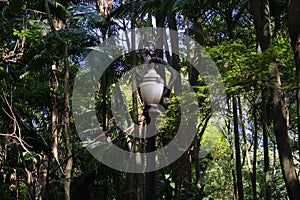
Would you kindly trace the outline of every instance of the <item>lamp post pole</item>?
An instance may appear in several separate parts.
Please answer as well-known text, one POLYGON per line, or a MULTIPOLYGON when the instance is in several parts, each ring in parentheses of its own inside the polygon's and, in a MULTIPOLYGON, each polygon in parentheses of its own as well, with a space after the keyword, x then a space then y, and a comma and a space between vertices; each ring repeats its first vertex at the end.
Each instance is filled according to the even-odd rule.
MULTIPOLYGON (((157 109, 157 105, 149 105, 145 107, 144 111, 144 115, 147 123, 146 132, 147 135, 153 135, 151 136, 146 138, 146 154, 147 152, 146 161, 146 166, 152 169, 155 169, 155 141, 156 137, 154 133, 156 132, 156 126, 155 128, 156 120, 156 119, 159 114, 158 110, 157 109)), ((156 192, 156 184, 155 186, 156 180, 156 176, 155 172, 156 171, 146 172, 145 177, 146 188, 145 193, 145 200, 153 200, 157 198, 155 196, 156 192)))
POLYGON ((144 76, 143 81, 140 85, 141 96, 143 100, 144 104, 144 108, 143 113, 145 117, 147 126, 146 127, 146 164, 145 162, 147 171, 145 175, 145 181, 146 185, 145 192, 145 200, 156 200, 156 191, 155 168, 155 146, 156 124, 156 119, 159 114, 158 105, 162 97, 164 86, 164 82, 162 78, 158 75, 154 68, 153 68, 144 76))

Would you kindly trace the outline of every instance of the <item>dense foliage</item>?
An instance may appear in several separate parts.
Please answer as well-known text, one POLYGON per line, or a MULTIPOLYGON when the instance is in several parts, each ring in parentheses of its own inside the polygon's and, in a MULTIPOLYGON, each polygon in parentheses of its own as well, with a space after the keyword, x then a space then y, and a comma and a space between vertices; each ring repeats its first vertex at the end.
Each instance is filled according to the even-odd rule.
MULTIPOLYGON (((175 136, 179 125, 187 119, 181 119, 181 98, 195 93, 199 107, 196 127, 197 133, 189 149, 175 163, 155 172, 155 199, 278 199, 294 199, 300 189, 299 183, 300 147, 300 93, 299 89, 300 55, 295 45, 296 23, 293 19, 293 9, 282 0, 231 0, 227 1, 211 0, 129 0, 77 0, 71 1, 57 0, 24 1, 20 0, 1 0, 0 5, 1 16, 0 47, 0 97, 0 200, 21 199, 147 199, 148 187, 144 174, 122 172, 110 168, 100 162, 87 151, 80 137, 97 137, 102 134, 119 147, 132 152, 146 152, 146 138, 136 139, 132 133, 143 133, 145 126, 142 101, 138 92, 132 90, 142 78, 134 70, 152 57, 160 58, 180 72, 182 81, 187 80, 193 89, 182 91, 176 87, 168 93, 161 106, 165 108, 164 115, 157 118, 159 130, 155 140, 156 148, 160 148, 168 144, 175 136), (84 67, 88 54, 107 39, 123 31, 144 27, 163 27, 183 32, 201 45, 210 55, 220 72, 226 91, 225 105, 221 113, 215 113, 205 78, 198 74, 186 59, 159 48, 164 42, 150 45, 123 55, 110 64, 95 85, 94 104, 90 106, 97 109, 97 121, 102 129, 91 129, 80 133, 76 130, 72 107, 72 94, 74 81, 84 67), (131 120, 119 118, 123 111, 129 114, 131 120)), ((171 48, 178 45, 178 40, 171 38, 171 48)), ((198 53, 194 46, 190 44, 190 52, 198 53)), ((170 77, 166 71, 159 71, 160 75, 170 77)), ((112 52, 104 52, 109 56, 112 52)))

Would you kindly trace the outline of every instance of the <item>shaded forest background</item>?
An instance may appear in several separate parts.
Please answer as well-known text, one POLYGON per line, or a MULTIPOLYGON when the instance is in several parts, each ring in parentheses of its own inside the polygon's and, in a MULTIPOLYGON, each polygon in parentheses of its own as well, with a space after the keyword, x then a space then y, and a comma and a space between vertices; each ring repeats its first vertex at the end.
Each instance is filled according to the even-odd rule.
MULTIPOLYGON (((161 41, 131 52, 118 59, 107 69, 95 88, 95 105, 101 130, 96 130, 96 134, 104 134, 116 143, 131 152, 143 152, 145 148, 145 140, 133 138, 132 133, 143 129, 142 106, 138 93, 130 90, 140 78, 134 74, 134 69, 145 62, 151 57, 157 57, 164 60, 187 79, 196 95, 199 106, 197 133, 191 146, 176 162, 156 172, 156 199, 300 199, 299 172, 300 154, 300 3, 296 0, 231 0, 227 1, 215 0, 106 0, 78 0, 70 1, 41 0, 37 1, 15 0, 0 0, 0 50, 1 54, 0 63, 1 108, 0 113, 0 199, 52 199, 144 199, 146 186, 144 174, 132 174, 111 169, 95 159, 84 147, 78 135, 82 134, 93 135, 95 130, 80 133, 76 131, 72 110, 72 92, 74 80, 79 73, 85 58, 93 48, 121 31, 126 31, 134 28, 157 27, 167 28, 181 32, 192 38, 206 50, 217 65, 226 89, 226 107, 221 117, 213 112, 210 102, 210 94, 202 76, 183 58, 176 54, 161 50, 165 43, 161 41), (134 75, 125 83, 129 86, 123 95, 131 99, 126 108, 131 115, 132 122, 125 123, 129 129, 121 130, 118 125, 125 122, 114 121, 112 106, 117 100, 112 98, 112 91, 117 88, 116 82, 130 72, 134 75), (218 119, 218 126, 211 122, 218 119)), ((180 120, 178 100, 172 91, 168 97, 168 109, 156 140, 156 148, 164 146, 175 136, 180 120)), ((178 47, 178 39, 171 37, 171 47, 178 47)), ((191 51, 197 55, 197 50, 191 45, 191 51)), ((195 57, 194 64, 201 59, 200 55, 195 57)), ((165 72, 159 71, 163 77, 165 72)))

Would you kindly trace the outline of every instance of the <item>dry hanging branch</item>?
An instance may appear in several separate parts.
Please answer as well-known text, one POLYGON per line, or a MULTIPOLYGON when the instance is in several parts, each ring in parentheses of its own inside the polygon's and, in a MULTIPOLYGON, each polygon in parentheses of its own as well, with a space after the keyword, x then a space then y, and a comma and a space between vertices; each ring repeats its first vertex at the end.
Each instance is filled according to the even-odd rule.
POLYGON ((28 148, 33 148, 25 142, 22 138, 20 126, 19 125, 15 114, 14 114, 12 106, 8 101, 4 93, 4 91, 2 97, 3 100, 6 104, 8 108, 8 112, 3 106, 2 108, 3 112, 13 121, 13 129, 12 133, 6 133, 8 134, 2 133, 0 133, 0 136, 9 137, 17 141, 17 142, 26 152, 30 154, 30 150, 29 152, 28 148))

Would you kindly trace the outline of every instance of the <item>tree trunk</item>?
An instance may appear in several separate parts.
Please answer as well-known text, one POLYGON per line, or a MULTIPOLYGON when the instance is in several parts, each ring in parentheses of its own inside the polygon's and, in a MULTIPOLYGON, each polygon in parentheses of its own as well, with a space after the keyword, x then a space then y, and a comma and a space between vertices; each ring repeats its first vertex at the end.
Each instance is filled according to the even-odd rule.
POLYGON ((69 132, 70 134, 69 117, 69 106, 70 108, 69 101, 69 73, 68 52, 68 46, 67 42, 63 40, 56 30, 53 23, 48 3, 48 0, 44 0, 45 11, 46 11, 50 27, 56 38, 62 46, 63 52, 63 60, 65 69, 64 80, 64 101, 63 122, 63 138, 64 140, 66 153, 65 154, 67 162, 66 166, 64 170, 65 176, 64 188, 65 192, 65 198, 66 200, 70 200, 70 182, 73 164, 73 161, 71 148, 70 137, 69 132))
MULTIPOLYGON (((138 120, 138 92, 136 89, 138 88, 137 81, 136 64, 137 60, 136 56, 136 52, 134 49, 137 44, 136 43, 136 37, 135 33, 136 23, 136 14, 135 5, 136 7, 134 0, 131 0, 130 3, 132 4, 131 9, 131 41, 130 45, 131 47, 130 58, 131 56, 132 74, 132 97, 133 113, 132 118, 134 123, 136 124, 140 124, 138 120)), ((144 190, 143 186, 144 180, 144 174, 140 174, 128 173, 129 178, 129 182, 128 186, 130 190, 136 189, 137 193, 135 194, 131 192, 130 192, 128 196, 130 200, 135 199, 140 200, 144 198, 144 190)), ((142 151, 140 150, 141 146, 140 144, 142 139, 139 139, 133 138, 133 146, 131 150, 131 151, 136 152, 142 151)), ((134 126, 134 131, 136 134, 140 131, 143 131, 139 128, 141 127, 134 126)))
MULTIPOLYGON (((231 130, 231 121, 229 117, 228 116, 227 124, 228 140, 230 147, 231 153, 230 157, 231 156, 230 162, 231 168, 232 177, 233 181, 233 195, 232 193, 233 199, 237 199, 237 183, 236 174, 236 170, 234 166, 234 152, 233 140, 231 130)), ((230 103, 230 99, 227 100, 228 109, 229 111, 231 106, 230 103)))
MULTIPOLYGON (((191 86, 196 86, 198 85, 199 71, 194 67, 190 65, 188 65, 188 74, 189 82, 191 86)), ((202 24, 201 21, 202 21, 201 17, 198 17, 196 22, 195 25, 196 30, 195 37, 196 42, 201 45, 203 42, 202 24)), ((200 65, 201 55, 200 56, 201 49, 196 49, 195 52, 195 61, 194 66, 195 66, 199 69, 200 69, 200 65)), ((190 50, 189 45, 191 44, 186 44, 187 46, 187 56, 191 55, 189 54, 190 50)), ((186 31, 187 36, 188 34, 188 27, 186 27, 185 29, 186 31)), ((196 93, 197 91, 197 89, 193 88, 196 93)))
POLYGON ((298 142, 299 160, 300 158, 300 20, 299 22, 300 15, 299 11, 300 7, 300 2, 297 0, 287 0, 288 21, 288 25, 289 33, 291 41, 291 45, 294 51, 294 58, 296 63, 296 67, 297 87, 297 118, 298 138, 298 142))
POLYGON ((102 127, 104 133, 107 129, 107 120, 108 122, 107 115, 107 77, 106 72, 104 72, 102 77, 101 78, 101 85, 102 101, 102 127))
MULTIPOLYGON (((251 6, 252 14, 254 18, 254 21, 256 32, 257 37, 260 44, 260 46, 263 52, 270 47, 271 43, 271 39, 270 18, 270 11, 269 4, 268 0, 251 0, 251 6)), ((264 157, 264 167, 265 179, 266 195, 266 199, 269 200, 271 199, 270 182, 270 175, 269 156, 268 141, 267 124, 266 101, 265 96, 266 94, 263 88, 261 92, 262 98, 262 119, 263 135, 264 157)), ((264 87, 265 83, 263 86, 264 87)))
POLYGON ((253 200, 256 200, 257 198, 257 189, 256 185, 257 163, 257 157, 258 139, 258 127, 256 107, 255 102, 253 106, 254 126, 254 139, 253 162, 253 173, 252 184, 253 196, 253 200))
POLYGON ((64 128, 63 133, 63 135, 66 151, 67 164, 64 171, 65 173, 65 179, 66 179, 64 184, 65 194, 65 198, 66 200, 70 200, 70 186, 71 178, 73 163, 72 152, 70 139, 70 135, 69 114, 69 106, 70 108, 69 101, 69 75, 68 54, 68 47, 66 41, 63 46, 64 54, 64 64, 65 68, 64 85, 64 103, 63 124, 64 128))
MULTIPOLYGON (((179 39, 177 34, 171 34, 171 48, 172 54, 171 65, 176 71, 180 72, 180 66, 179 61, 180 63, 179 52, 179 39)), ((175 13, 172 13, 167 16, 169 27, 171 29, 175 31, 177 31, 176 17, 175 13)), ((175 94, 180 96, 182 92, 181 85, 181 76, 177 76, 177 80, 174 85, 174 90, 175 94)))
MULTIPOLYGON (((237 191, 235 191, 235 196, 240 200, 244 199, 244 193, 242 177, 242 170, 240 146, 239 131, 238 115, 237 100, 237 94, 233 94, 232 98, 232 102, 233 120, 235 150, 236 168, 236 179, 234 179, 237 189, 237 191)), ((228 4, 227 12, 225 13, 226 31, 227 40, 229 41, 234 39, 234 28, 239 20, 239 18, 243 12, 245 8, 246 7, 241 7, 240 10, 234 12, 237 12, 234 18, 232 17, 233 15, 234 9, 229 1, 228 4)))
POLYGON ((271 38, 270 19, 270 14, 269 1, 267 0, 251 0, 251 9, 254 20, 255 30, 256 28, 256 34, 262 51, 263 51, 270 47, 271 43, 271 38))
POLYGON ((237 180, 238 198, 239 200, 243 200, 244 198, 244 193, 242 175, 242 167, 241 163, 240 146, 240 142, 238 126, 238 115, 237 100, 237 96, 235 93, 232 98, 233 114, 234 133, 235 147, 236 164, 237 176, 237 180))
POLYGON ((240 96, 238 96, 238 104, 239 118, 242 130, 243 139, 244 145, 244 149, 246 158, 247 166, 249 171, 251 182, 253 182, 253 168, 251 162, 250 156, 248 148, 248 142, 245 127, 245 122, 243 118, 243 113, 242 109, 241 100, 240 96))
POLYGON ((53 140, 52 149, 52 153, 55 160, 58 161, 58 126, 57 128, 58 120, 58 106, 57 108, 58 101, 57 97, 58 79, 57 74, 58 68, 58 64, 56 61, 52 66, 53 79, 51 82, 51 89, 50 87, 51 92, 50 96, 52 97, 52 134, 53 140))
MULTIPOLYGON (((156 26, 162 29, 158 29, 157 31, 158 36, 159 36, 156 41, 156 52, 155 52, 157 57, 163 59, 163 46, 165 39, 166 41, 165 34, 165 29, 164 31, 166 17, 165 13, 161 12, 160 12, 155 15, 156 22, 156 26)), ((160 67, 157 68, 157 73, 160 75, 163 80, 166 80, 165 69, 166 68, 160 67)))
POLYGON ((273 89, 274 117, 274 131, 276 138, 278 149, 281 167, 286 186, 289 199, 294 200, 299 199, 300 195, 300 186, 296 172, 293 160, 289 137, 288 133, 287 120, 287 113, 284 95, 284 92, 280 89, 281 85, 280 77, 277 65, 275 62, 270 64, 270 72, 273 84, 273 89))
MULTIPOLYGON (((188 77, 189 83, 192 87, 198 85, 199 71, 195 69, 194 65, 195 66, 199 69, 200 61, 201 57, 200 53, 201 51, 200 49, 196 49, 194 57, 196 58, 194 64, 193 62, 193 67, 192 65, 188 63, 188 77)), ((194 145, 195 150, 194 151, 194 158, 195 172, 196 176, 195 183, 196 187, 201 189, 202 192, 204 188, 201 188, 200 165, 199 156, 200 147, 201 135, 200 138, 198 133, 195 138, 194 145)), ((196 28, 195 39, 198 44, 203 44, 202 29, 201 19, 199 16, 199 20, 196 22, 195 26, 196 28)), ((189 30, 187 17, 185 17, 185 22, 184 20, 185 26, 185 33, 188 37, 189 35, 189 30)), ((188 40, 186 44, 187 48, 187 60, 190 60, 190 45, 188 40)), ((196 88, 192 88, 196 94, 198 90, 196 88)), ((198 104, 199 104, 200 107, 200 101, 198 104)))
MULTIPOLYGON (((175 164, 179 165, 178 166, 178 167, 175 171, 174 175, 175 187, 175 199, 180 199, 181 194, 184 183, 183 184, 184 178, 186 173, 190 173, 190 172, 186 170, 190 170, 190 168, 187 168, 188 160, 188 155, 186 151, 176 162, 175 164)), ((171 39, 170 37, 171 43, 171 48, 172 54, 171 61, 171 65, 176 71, 180 72, 180 68, 179 61, 180 63, 179 52, 179 45, 178 40, 179 42, 178 35, 176 34, 171 34, 171 39)), ((169 28, 175 31, 177 31, 176 16, 175 12, 171 12, 167 17, 169 28)), ((174 85, 174 91, 177 96, 181 96, 182 92, 181 85, 181 77, 177 75, 177 80, 174 85)))
POLYGON ((276 171, 277 173, 276 159, 277 161, 276 154, 277 154, 276 149, 276 138, 277 137, 273 136, 274 140, 273 151, 273 190, 272 195, 273 199, 277 199, 277 174, 276 171))
POLYGON ((265 178, 266 196, 266 200, 270 200, 271 198, 270 178, 270 166, 269 162, 270 162, 269 156, 268 139, 267 120, 266 101, 266 97, 265 99, 266 94, 263 87, 262 92, 262 120, 263 134, 263 138, 264 156, 264 172, 265 178))

